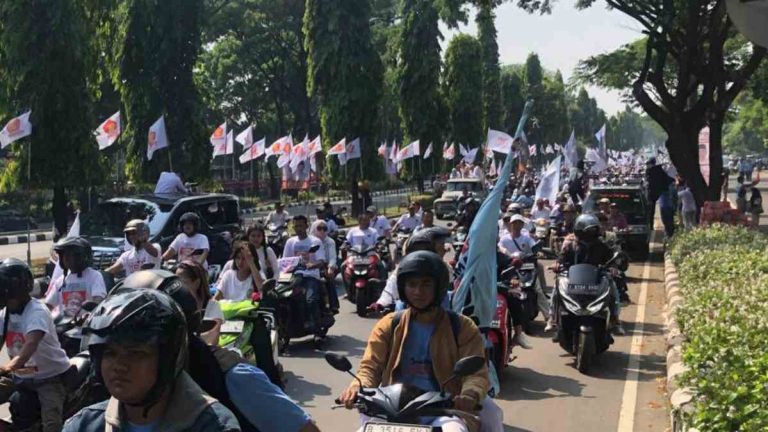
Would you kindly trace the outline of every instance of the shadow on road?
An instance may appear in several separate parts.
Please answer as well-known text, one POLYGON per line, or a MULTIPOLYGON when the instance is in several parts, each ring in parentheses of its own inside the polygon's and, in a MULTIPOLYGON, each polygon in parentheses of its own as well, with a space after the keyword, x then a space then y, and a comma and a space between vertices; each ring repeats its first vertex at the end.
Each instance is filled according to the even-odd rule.
POLYGON ((534 432, 530 430, 509 425, 504 425, 504 432, 534 432))
MULTIPOLYGON (((627 367, 629 359, 629 353, 614 351, 608 351, 597 357, 595 366, 590 370, 589 375, 594 378, 603 379, 625 381, 627 377, 627 367)), ((652 381, 664 374, 666 358, 656 354, 640 355, 640 369, 638 372, 638 381, 643 382, 652 381)))
POLYGON ((508 401, 523 400, 540 400, 552 398, 569 397, 582 397, 582 391, 585 386, 579 381, 569 378, 561 376, 547 375, 528 368, 513 368, 506 370, 502 378, 502 389, 499 399, 508 401))
POLYGON ((315 348, 311 337, 300 339, 291 340, 290 346, 288 352, 288 357, 313 358, 323 358, 326 351, 344 355, 351 358, 362 357, 366 346, 367 342, 362 340, 356 339, 347 335, 335 335, 331 333, 325 340, 320 351, 315 348))
POLYGON ((285 371, 286 387, 286 393, 302 407, 315 407, 315 405, 306 403, 314 400, 320 396, 327 396, 331 395, 331 388, 328 386, 311 382, 305 380, 303 376, 297 375, 290 371, 285 371))

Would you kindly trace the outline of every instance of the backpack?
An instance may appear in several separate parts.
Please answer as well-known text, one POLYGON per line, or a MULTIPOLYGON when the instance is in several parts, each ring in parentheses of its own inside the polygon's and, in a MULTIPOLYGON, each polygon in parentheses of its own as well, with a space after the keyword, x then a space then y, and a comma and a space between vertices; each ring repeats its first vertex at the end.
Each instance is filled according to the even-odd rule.
MULTIPOLYGON (((458 339, 461 328, 461 324, 459 316, 456 312, 448 310, 447 312, 450 322, 452 332, 455 344, 458 348, 458 339)), ((402 310, 394 312, 390 336, 390 341, 394 337, 394 333, 396 328, 399 324, 402 319, 402 316, 405 310, 402 310)))
POLYGON ((749 200, 749 208, 751 212, 761 214, 759 213, 763 213, 762 200, 761 194, 757 188, 753 188, 751 196, 749 200))

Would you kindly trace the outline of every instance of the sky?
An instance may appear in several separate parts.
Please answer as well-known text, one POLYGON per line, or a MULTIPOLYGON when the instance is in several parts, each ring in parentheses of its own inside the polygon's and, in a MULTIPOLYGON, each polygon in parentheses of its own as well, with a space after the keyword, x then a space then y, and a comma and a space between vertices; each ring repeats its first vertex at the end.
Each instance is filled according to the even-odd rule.
MULTIPOLYGON (((528 14, 517 7, 514 2, 504 3, 496 9, 496 22, 500 59, 501 64, 523 64, 530 52, 537 52, 543 67, 549 70, 560 70, 566 81, 570 78, 578 61, 593 55, 611 51, 642 36, 637 23, 622 13, 606 9, 603 2, 596 2, 593 7, 580 11, 574 8, 572 0, 560 0, 555 6, 551 15, 528 14)), ((622 110, 625 106, 620 101, 618 92, 604 90, 594 87, 588 87, 588 93, 597 99, 598 105, 610 115, 622 110)), ((457 30, 449 30, 445 27, 441 27, 444 37, 443 48, 445 48, 452 37, 458 33, 477 34, 473 11, 466 26, 462 26, 457 30)))

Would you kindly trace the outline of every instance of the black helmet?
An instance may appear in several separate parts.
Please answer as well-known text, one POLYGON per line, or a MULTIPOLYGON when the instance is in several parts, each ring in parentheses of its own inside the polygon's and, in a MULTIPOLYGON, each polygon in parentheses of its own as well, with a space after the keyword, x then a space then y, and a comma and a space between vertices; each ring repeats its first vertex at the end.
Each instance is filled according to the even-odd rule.
POLYGON ((187 323, 188 331, 193 333, 199 330, 202 319, 202 312, 197 306, 197 302, 193 295, 186 289, 180 279, 173 273, 166 270, 155 269, 135 272, 126 278, 115 288, 115 292, 122 292, 125 290, 132 290, 145 288, 158 290, 168 294, 181 307, 187 323))
POLYGON ((179 221, 179 229, 182 233, 185 222, 192 222, 194 227, 194 232, 197 233, 200 227, 200 217, 197 213, 191 212, 187 212, 182 215, 179 221))
POLYGON ((155 404, 166 389, 174 383, 185 367, 187 355, 187 333, 184 315, 177 303, 166 294, 154 289, 129 289, 123 288, 109 296, 97 306, 83 326, 82 330, 84 335, 89 335, 88 348, 95 365, 97 378, 102 379, 101 360, 105 345, 109 343, 118 343, 122 341, 157 344, 159 351, 157 380, 144 399, 136 405, 144 407, 145 412, 155 404))
POLYGON ((442 302, 446 294, 449 282, 449 276, 447 266, 440 256, 434 252, 430 251, 416 251, 405 256, 400 263, 397 272, 397 286, 400 299, 408 305, 407 298, 405 294, 405 282, 408 277, 430 277, 434 279, 435 283, 435 297, 432 304, 429 308, 439 306, 442 302))
POLYGON ((424 229, 418 231, 411 236, 406 244, 405 254, 408 254, 420 250, 436 251, 437 242, 444 241, 451 236, 450 232, 448 229, 441 227, 433 227, 424 229))
POLYGON ((0 308, 5 307, 7 299, 12 298, 18 298, 24 294, 28 294, 33 289, 33 275, 28 265, 24 262, 15 258, 8 258, 0 262, 0 308))
POLYGON ((64 269, 77 274, 80 276, 84 270, 92 265, 92 258, 93 254, 91 245, 87 240, 81 237, 68 237, 61 240, 55 244, 53 248, 59 257, 59 263, 64 269), (73 254, 74 258, 71 268, 65 268, 62 258, 65 253, 69 253, 73 254))
POLYGON ((582 214, 575 219, 574 226, 574 233, 579 241, 589 244, 597 240, 600 233, 600 223, 598 218, 592 214, 582 214))

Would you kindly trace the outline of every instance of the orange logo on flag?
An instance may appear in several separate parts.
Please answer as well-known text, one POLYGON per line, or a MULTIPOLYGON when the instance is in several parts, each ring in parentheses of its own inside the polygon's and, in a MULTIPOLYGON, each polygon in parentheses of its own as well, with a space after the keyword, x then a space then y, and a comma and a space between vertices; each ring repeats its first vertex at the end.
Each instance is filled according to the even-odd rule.
POLYGON ((111 119, 110 119, 105 122, 103 127, 102 129, 104 133, 111 137, 112 136, 116 135, 118 127, 117 122, 111 119))
POLYGON ((287 141, 286 141, 283 146, 283 148, 282 152, 285 154, 290 154, 292 149, 291 143, 287 141))
POLYGON ((271 151, 274 153, 279 153, 280 151, 281 146, 279 142, 275 142, 271 147, 271 151))
POLYGON ((6 128, 7 132, 9 135, 13 135, 19 132, 21 128, 21 122, 19 118, 14 118, 7 124, 6 128))
POLYGON ((148 137, 148 142, 150 147, 154 147, 157 143, 156 134, 154 131, 150 131, 148 137))
POLYGON ((222 138, 224 135, 224 131, 222 127, 220 126, 214 131, 213 136, 214 139, 222 138))

